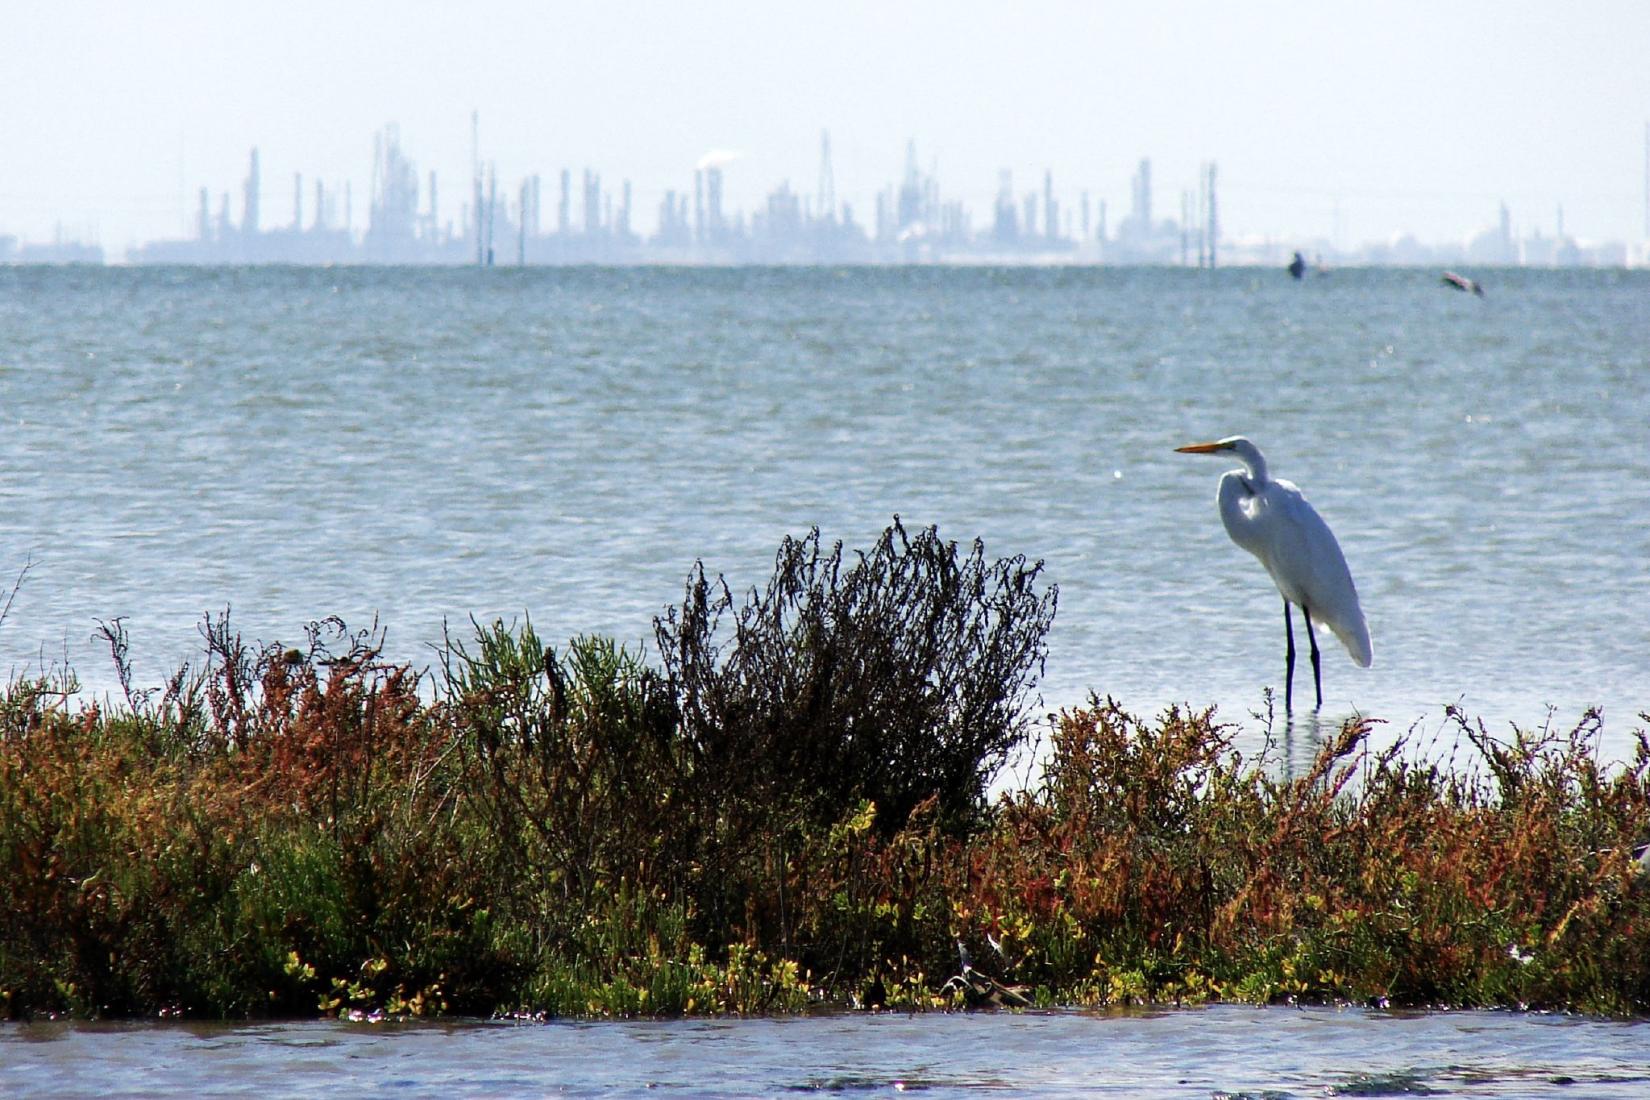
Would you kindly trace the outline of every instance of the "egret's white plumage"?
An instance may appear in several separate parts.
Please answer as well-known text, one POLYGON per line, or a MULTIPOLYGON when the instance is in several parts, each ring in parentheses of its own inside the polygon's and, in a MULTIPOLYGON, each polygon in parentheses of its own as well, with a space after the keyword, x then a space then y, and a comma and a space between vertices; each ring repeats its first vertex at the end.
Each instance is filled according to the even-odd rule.
MULTIPOLYGON (((1318 680, 1318 652, 1310 624, 1315 621, 1329 627, 1342 642, 1358 666, 1369 667, 1373 656, 1369 632, 1345 558, 1331 530, 1293 482, 1270 477, 1263 453, 1246 437, 1232 436, 1213 442, 1177 448, 1182 453, 1229 454, 1242 463, 1244 469, 1228 471, 1221 478, 1217 498, 1222 521, 1234 543, 1258 557, 1286 602, 1285 619, 1289 629, 1289 603, 1301 608, 1311 641, 1315 684, 1318 680)), ((1289 631, 1288 674, 1292 681, 1293 637, 1289 631)), ((1286 700, 1291 693, 1292 684, 1286 684, 1286 700)))

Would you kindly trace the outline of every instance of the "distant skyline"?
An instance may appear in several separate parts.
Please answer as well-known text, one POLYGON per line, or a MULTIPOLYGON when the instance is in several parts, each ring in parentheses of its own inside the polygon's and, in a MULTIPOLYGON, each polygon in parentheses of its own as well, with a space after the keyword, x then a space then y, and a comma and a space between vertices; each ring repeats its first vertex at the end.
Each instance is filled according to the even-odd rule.
POLYGON ((352 184, 356 225, 364 223, 374 134, 394 122, 420 174, 437 171, 453 218, 471 180, 471 111, 480 112, 482 153, 508 191, 527 175, 596 170, 610 186, 632 179, 641 231, 650 232, 665 189, 691 187, 695 163, 720 149, 730 210, 754 210, 781 180, 804 197, 816 192, 821 129, 832 133, 835 195, 869 217, 877 190, 899 175, 911 139, 923 166, 979 218, 992 208, 1001 170, 1013 171, 1016 190, 1033 190, 1050 171, 1060 191, 1126 210, 1138 160, 1152 159, 1157 207, 1173 216, 1207 160, 1220 163, 1222 231, 1231 238, 1320 236, 1345 249, 1410 233, 1428 242, 1461 241, 1495 224, 1504 200, 1518 235, 1563 228, 1582 241, 1645 240, 1645 121, 1650 118, 1650 3, 1608 0, 1576 6, 1472 0, 1453 4, 1091 4, 843 3, 811 7, 733 3, 588 5, 289 2, 278 9, 218 9, 166 0, 141 5, 74 1, 6 10, 0 27, 0 235, 95 240, 115 259, 137 242, 192 234, 199 188, 236 192, 250 147, 261 149, 267 225, 291 220, 291 177, 352 184))

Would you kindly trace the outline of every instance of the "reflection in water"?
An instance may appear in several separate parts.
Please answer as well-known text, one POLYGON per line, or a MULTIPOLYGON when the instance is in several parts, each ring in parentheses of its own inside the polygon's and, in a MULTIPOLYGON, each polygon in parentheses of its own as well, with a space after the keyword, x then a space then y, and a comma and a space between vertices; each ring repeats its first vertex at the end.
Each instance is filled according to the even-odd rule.
POLYGON ((1282 780, 1293 781, 1309 773, 1320 752, 1351 723, 1367 720, 1367 716, 1354 711, 1325 712, 1320 710, 1304 708, 1279 718, 1274 714, 1256 715, 1265 721, 1271 748, 1272 765, 1282 780))
POLYGON ((1308 772, 1323 742, 1324 718, 1318 710, 1303 711, 1286 715, 1283 727, 1281 761, 1284 777, 1290 781, 1308 772))

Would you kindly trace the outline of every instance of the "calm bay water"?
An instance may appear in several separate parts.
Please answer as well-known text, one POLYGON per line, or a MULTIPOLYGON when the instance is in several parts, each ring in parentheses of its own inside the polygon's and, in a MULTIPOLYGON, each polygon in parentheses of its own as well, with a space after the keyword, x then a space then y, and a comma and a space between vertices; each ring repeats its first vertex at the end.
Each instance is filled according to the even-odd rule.
MULTIPOLYGON (((1492 272, 1484 301, 1440 289, 1431 271, 1344 271, 1296 286, 1276 272, 1069 270, 0 270, 0 579, 33 564, 0 631, 0 673, 72 664, 94 697, 115 686, 95 620, 125 618, 141 685, 199 655, 201 615, 228 607, 247 638, 296 642, 311 618, 386 625, 390 655, 428 663, 444 623, 530 614, 550 639, 595 632, 642 644, 697 557, 741 588, 765 581, 778 540, 817 524, 828 538, 865 547, 892 518, 1043 560, 1062 593, 1042 693, 1050 708, 1108 693, 1140 713, 1182 700, 1258 728, 1263 687, 1282 687, 1281 604, 1259 566, 1226 540, 1212 502, 1221 463, 1172 453, 1177 444, 1245 432, 1310 496, 1341 537, 1375 638, 1376 666, 1358 671, 1337 647, 1325 653, 1325 723, 1355 711, 1436 731, 1453 701, 1498 729, 1604 707, 1607 750, 1624 751, 1650 686, 1650 272, 1492 272)), ((1550 1095, 1639 1096, 1650 1086, 1645 1025, 1480 1013, 1427 1015, 1226 1008, 1123 1016, 892 1017, 663 1024, 205 1027, 41 1024, 0 1026, 0 1094, 368 1094, 865 1091, 1209 1096, 1213 1093, 1550 1095)))
POLYGON ((0 1090, 9 1096, 421 1096, 618 1095, 779 1096, 805 1094, 967 1096, 1277 1097, 1433 1095, 1443 1097, 1641 1097, 1650 1089, 1650 1024, 1489 1013, 1389 1014, 1359 1009, 1223 1008, 1116 1014, 849 1016, 780 1020, 565 1024, 348 1025, 328 1022, 247 1026, 46 1024, 0 1025, 0 1090))
POLYGON ((1172 453, 1174 445, 1242 431, 1266 449, 1275 474, 1298 481, 1341 537, 1375 640, 1375 668, 1361 671, 1326 637, 1325 722, 1355 711, 1434 730, 1452 701, 1499 729, 1604 707, 1608 742, 1623 747, 1650 692, 1650 272, 1489 272, 1485 300, 1443 290, 1428 271, 1343 271, 1298 285, 1270 270, 84 270, 0 268, 0 578, 34 563, 0 632, 0 672, 71 663, 94 696, 115 684, 94 620, 125 618, 141 683, 153 684, 198 652, 201 615, 227 607, 248 639, 299 641, 306 621, 328 615, 387 626, 390 654, 428 664, 444 622, 528 613, 551 640, 591 631, 641 643, 697 557, 741 587, 764 582, 780 537, 819 525, 827 538, 865 547, 894 515, 962 541, 982 536, 989 554, 1043 558, 1062 593, 1042 693, 1050 708, 1109 693, 1140 713, 1182 700, 1248 723, 1283 672, 1281 604, 1259 565, 1227 541, 1212 501, 1222 462, 1172 453))

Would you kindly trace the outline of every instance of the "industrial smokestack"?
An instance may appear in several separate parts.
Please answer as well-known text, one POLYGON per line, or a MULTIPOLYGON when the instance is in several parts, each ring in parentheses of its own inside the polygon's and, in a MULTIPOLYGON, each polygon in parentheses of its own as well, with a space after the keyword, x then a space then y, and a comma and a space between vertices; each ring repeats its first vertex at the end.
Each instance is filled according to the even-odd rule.
POLYGON ((704 211, 704 190, 703 169, 696 169, 694 176, 694 237, 697 242, 703 242, 705 238, 704 211))
POLYGON ((244 212, 242 230, 245 235, 251 236, 259 233, 260 215, 260 182, 259 151, 255 146, 250 153, 249 173, 244 185, 244 212))
POLYGON ((1213 270, 1217 265, 1217 254, 1219 235, 1219 225, 1217 187, 1217 165, 1211 161, 1207 167, 1208 193, 1207 226, 1209 266, 1213 270))

